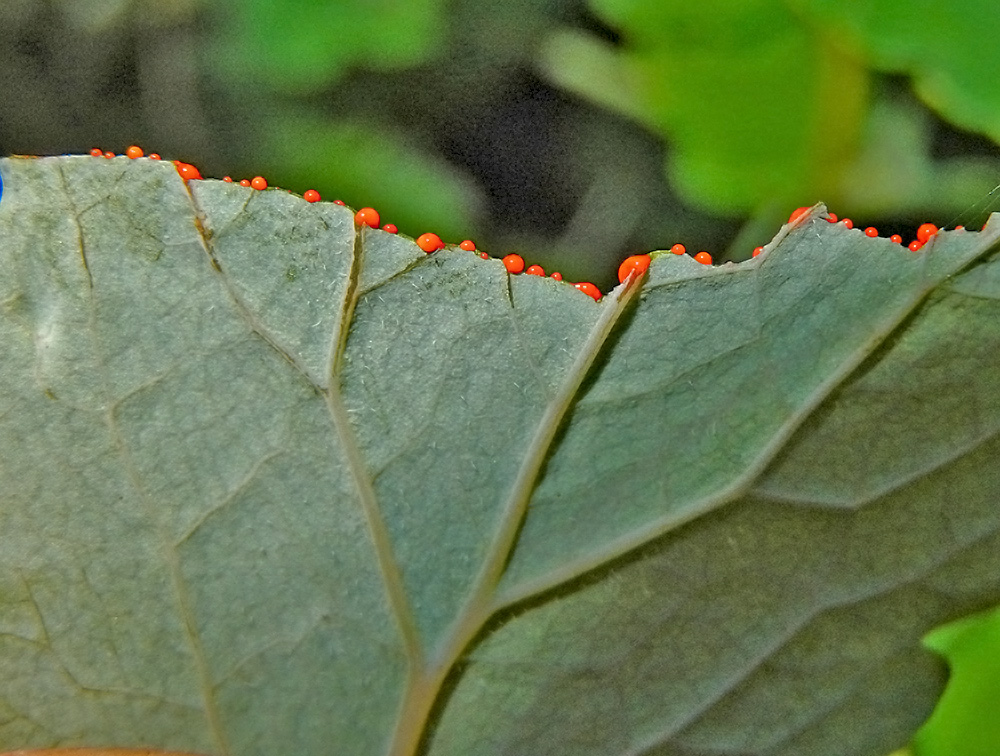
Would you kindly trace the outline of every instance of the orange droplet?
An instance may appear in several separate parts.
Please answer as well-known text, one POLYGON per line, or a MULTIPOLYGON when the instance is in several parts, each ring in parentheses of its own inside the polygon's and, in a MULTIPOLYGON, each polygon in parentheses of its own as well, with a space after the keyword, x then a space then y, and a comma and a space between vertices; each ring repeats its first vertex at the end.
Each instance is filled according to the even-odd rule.
POLYGON ((596 301, 600 300, 602 296, 598 288, 593 284, 589 282, 580 282, 572 284, 574 287, 591 297, 596 301))
POLYGON ((463 240, 459 245, 460 248, 466 251, 475 251, 476 247, 475 243, 471 240, 463 240))
POLYGON ((366 225, 372 228, 378 228, 380 223, 380 218, 379 214, 374 208, 368 207, 364 207, 357 211, 354 218, 356 225, 366 225))
POLYGON ((637 277, 645 273, 649 266, 651 261, 650 255, 646 254, 628 256, 621 264, 618 270, 618 278, 621 284, 634 272, 637 277))
POLYGON ((309 189, 304 193, 303 197, 307 202, 314 203, 319 202, 321 198, 319 192, 313 189, 309 189))
POLYGON ((545 276, 544 269, 539 265, 535 264, 528 267, 525 271, 526 274, 534 275, 539 276, 545 276))
POLYGON ((431 233, 424 233, 416 239, 416 242, 419 247, 428 254, 444 247, 444 244, 438 235, 431 233))
POLYGON ((878 236, 878 230, 874 227, 867 227, 864 231, 865 235, 871 238, 874 238, 878 236))
POLYGON ((194 165, 175 160, 175 167, 182 178, 186 181, 194 179, 201 179, 202 177, 198 169, 194 165))
POLYGON ((550 274, 550 278, 551 278, 558 281, 562 281, 564 279, 563 278, 560 272, 556 271, 550 274))
POLYGON ((127 147, 125 155, 131 159, 143 157, 144 153, 141 147, 134 145, 127 147))
POLYGON ((670 249, 671 253, 677 255, 681 255, 686 254, 686 247, 682 244, 678 243, 673 245, 670 249))
POLYGON ((764 248, 763 246, 758 246, 756 247, 755 247, 752 253, 752 257, 756 257, 757 256, 763 252, 764 248))
POLYGON ((710 254, 706 251, 700 251, 694 256, 694 260, 700 263, 707 265, 712 265, 712 258, 710 254))
POLYGON ((796 209, 792 212, 789 218, 788 223, 794 223, 804 216, 810 211, 811 207, 809 206, 804 206, 796 209))
POLYGON ((266 179, 261 176, 255 176, 250 182, 251 187, 256 190, 262 190, 266 189, 268 185, 266 179))
POLYGON ((935 235, 939 230, 937 226, 931 223, 924 223, 919 226, 916 233, 916 237, 920 242, 925 243, 929 240, 931 236, 935 235))
POLYGON ((525 267, 525 263, 522 257, 515 253, 511 253, 502 258, 502 262, 509 273, 516 274, 521 273, 525 267))

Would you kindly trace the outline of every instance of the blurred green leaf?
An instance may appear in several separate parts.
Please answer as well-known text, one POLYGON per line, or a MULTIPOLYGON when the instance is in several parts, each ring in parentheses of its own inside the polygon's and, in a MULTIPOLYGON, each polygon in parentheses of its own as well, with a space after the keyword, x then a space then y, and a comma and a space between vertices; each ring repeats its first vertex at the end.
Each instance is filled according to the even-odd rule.
POLYGON ((674 149, 667 162, 671 179, 690 201, 717 212, 746 212, 776 201, 795 205, 835 193, 842 167, 856 149, 868 101, 868 74, 863 66, 832 43, 823 27, 805 25, 781 0, 757 0, 750 2, 663 3, 659 0, 592 0, 591 7, 624 37, 625 47, 619 54, 577 33, 555 32, 541 56, 543 69, 553 82, 642 121, 667 138, 674 149))
POLYGON ((225 31, 219 38, 214 53, 216 66, 238 81, 261 81, 281 91, 312 92, 331 85, 353 64, 381 70, 415 65, 428 59, 444 41, 446 0, 245 0, 236 0, 223 8, 225 31))
POLYGON ((475 235, 475 212, 480 199, 477 186, 442 159, 437 158, 402 135, 369 122, 328 121, 313 116, 284 111, 265 120, 261 138, 265 148, 258 160, 279 185, 318 189, 327 200, 339 198, 356 208, 371 206, 379 210, 385 222, 395 223, 401 230, 415 236, 430 230, 454 242, 475 235))
POLYGON ((997 717, 997 704, 1000 699, 1000 608, 967 618, 937 629, 927 636, 924 644, 948 659, 952 677, 933 715, 918 733, 914 741, 915 756, 994 756, 1000 746, 1000 721, 997 717))
POLYGON ((823 220, 821 207, 777 236, 762 255, 741 265, 703 266, 684 256, 657 254, 644 281, 609 292, 599 305, 564 282, 507 274, 500 262, 452 248, 427 256, 406 238, 354 226, 350 209, 216 181, 183 182, 167 162, 70 158, 0 160, 6 190, 0 209, 0 449, 0 747, 138 744, 222 754, 374 754, 512 754, 595 755, 623 752, 847 756, 900 748, 930 711, 944 683, 942 665, 917 642, 929 628, 1000 599, 1000 538, 1000 369, 1000 216, 983 232, 942 232, 918 253, 823 220))
POLYGON ((1000 179, 1000 160, 983 157, 962 156, 945 159, 932 156, 930 113, 911 102, 898 102, 884 96, 874 100, 859 155, 844 171, 840 196, 844 204, 843 211, 871 218, 916 217, 934 212, 945 215, 940 220, 950 226, 959 223, 980 227, 988 214, 975 204, 988 195, 1000 179))
POLYGON ((911 74, 916 91, 933 109, 952 122, 964 128, 986 135, 1000 143, 1000 46, 995 42, 1000 36, 1000 5, 992 0, 959 0, 943 3, 932 0, 872 0, 865 2, 841 2, 837 0, 796 0, 796 5, 845 41, 850 41, 861 54, 882 70, 911 74))
POLYGON ((591 34, 574 30, 565 29, 552 32, 541 49, 540 66, 552 82, 568 90, 588 97, 598 104, 652 127, 658 125, 654 115, 641 96, 640 81, 627 59, 611 44, 598 39, 591 34))

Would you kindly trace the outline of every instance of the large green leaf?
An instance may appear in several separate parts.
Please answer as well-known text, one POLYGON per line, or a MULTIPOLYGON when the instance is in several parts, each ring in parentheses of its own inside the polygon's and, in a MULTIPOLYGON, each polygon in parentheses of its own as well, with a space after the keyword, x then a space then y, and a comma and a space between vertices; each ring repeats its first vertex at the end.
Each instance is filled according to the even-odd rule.
POLYGON ((820 207, 746 263, 713 268, 669 254, 656 257, 645 280, 617 288, 600 303, 553 279, 508 275, 500 262, 452 248, 427 256, 406 238, 354 227, 349 209, 213 181, 184 183, 166 162, 71 158, 0 160, 6 190, 0 212, 0 746, 145 745, 218 754, 621 754, 879 754, 901 746, 929 713, 944 684, 944 666, 918 642, 933 625, 1000 601, 1000 439, 1000 261, 989 251, 1000 236, 1000 217, 982 232, 943 232, 918 253, 824 220, 820 207))
POLYGON ((996 72, 1000 63, 1000 49, 995 43, 1000 27, 1000 11, 993 0, 956 0, 947 4, 926 0, 877 0, 845 3, 832 0, 795 0, 795 4, 816 23, 831 29, 881 69, 909 74, 920 97, 944 117, 967 129, 985 134, 1000 143, 1000 89, 997 85, 996 72))
POLYGON ((577 29, 555 31, 541 49, 540 68, 554 84, 636 119, 671 142, 667 165, 671 182, 690 201, 716 212, 735 213, 757 210, 777 200, 789 203, 839 190, 844 164, 856 151, 870 94, 869 72, 857 60, 836 47, 824 25, 807 23, 783 0, 692 3, 666 2, 662 0, 589 0, 590 7, 598 17, 622 35, 622 44, 611 45, 577 29))
POLYGON ((938 628, 925 641, 925 645, 947 656, 953 677, 932 716, 915 737, 915 756, 994 756, 1000 741, 1000 724, 995 717, 996 703, 1000 698, 1000 609, 993 610, 938 628))
POLYGON ((266 0, 239 0, 233 3, 216 4, 216 24, 224 30, 213 52, 216 65, 236 81, 261 81, 280 92, 295 91, 313 93, 336 81, 354 64, 383 69, 418 65, 434 55, 446 28, 443 0, 341 0, 337 2, 318 2, 314 0, 287 0, 277 3, 266 0))

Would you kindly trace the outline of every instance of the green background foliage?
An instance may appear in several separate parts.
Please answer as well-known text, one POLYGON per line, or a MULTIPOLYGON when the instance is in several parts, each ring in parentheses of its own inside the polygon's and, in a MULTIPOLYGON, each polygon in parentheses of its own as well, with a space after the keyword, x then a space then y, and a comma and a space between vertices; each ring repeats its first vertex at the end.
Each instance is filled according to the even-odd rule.
MULTIPOLYGON (((840 215, 909 237, 918 221, 979 224, 1000 171, 999 7, 988 0, 934 3, 809 0, 686 3, 651 0, 384 1, 375 3, 238 0, 15 0, 0 4, 0 154, 84 152, 94 145, 120 152, 131 143, 197 163, 206 175, 267 176, 272 183, 300 192, 311 187, 356 206, 370 204, 411 236, 430 229, 453 241, 471 236, 494 255, 514 251, 574 279, 590 278, 607 289, 622 255, 680 243, 710 250, 717 259, 744 259, 754 245, 765 243, 792 207, 824 199, 840 215)), ((981 665, 996 658, 981 639, 981 665)))

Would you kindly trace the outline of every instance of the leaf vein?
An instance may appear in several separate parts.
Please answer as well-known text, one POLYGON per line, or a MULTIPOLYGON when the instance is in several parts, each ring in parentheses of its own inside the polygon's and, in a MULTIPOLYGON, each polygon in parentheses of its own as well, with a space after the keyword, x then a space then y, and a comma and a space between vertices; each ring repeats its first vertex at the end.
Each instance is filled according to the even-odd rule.
MULTIPOLYGON (((650 541, 745 494, 803 424, 823 403, 827 398, 849 378, 860 365, 888 340, 941 282, 925 278, 909 299, 880 323, 874 325, 872 335, 850 354, 812 392, 775 432, 767 443, 763 444, 761 453, 746 466, 744 471, 714 493, 701 498, 680 511, 675 511, 654 520, 610 542, 600 549, 556 568, 541 576, 510 588, 494 600, 494 610, 504 609, 577 578, 645 545, 650 541)), ((1000 236, 1000 224, 987 237, 980 255, 969 261, 969 265, 984 254, 1000 236)))

